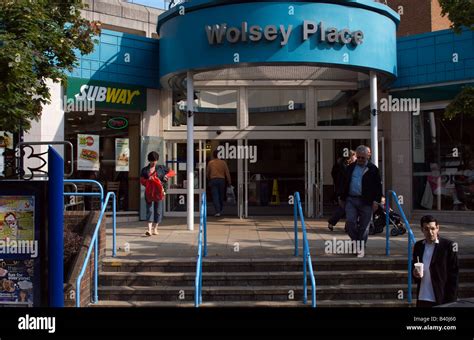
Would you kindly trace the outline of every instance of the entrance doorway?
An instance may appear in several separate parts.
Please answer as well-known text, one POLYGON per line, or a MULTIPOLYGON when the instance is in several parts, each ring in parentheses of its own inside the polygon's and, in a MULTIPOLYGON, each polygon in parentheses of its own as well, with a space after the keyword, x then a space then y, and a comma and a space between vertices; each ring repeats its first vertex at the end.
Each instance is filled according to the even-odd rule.
POLYGON ((246 202, 245 216, 273 215, 293 215, 293 204, 291 197, 295 191, 299 191, 303 205, 305 204, 306 196, 305 182, 306 170, 305 165, 307 161, 305 151, 305 140, 244 140, 245 146, 255 148, 257 156, 253 159, 244 159, 244 173, 246 202))

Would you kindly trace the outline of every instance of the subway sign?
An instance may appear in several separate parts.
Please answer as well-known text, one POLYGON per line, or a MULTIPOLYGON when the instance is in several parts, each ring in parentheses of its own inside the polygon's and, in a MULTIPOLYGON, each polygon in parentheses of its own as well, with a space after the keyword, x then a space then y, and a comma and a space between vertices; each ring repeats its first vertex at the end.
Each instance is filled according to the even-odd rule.
MULTIPOLYGON (((247 22, 243 21, 239 27, 230 27, 225 23, 211 25, 213 26, 206 25, 205 30, 209 45, 222 44, 226 41, 229 43, 248 42, 258 42, 262 40, 271 41, 279 40, 281 46, 285 46, 295 31, 293 25, 268 25, 264 26, 254 25, 249 26, 247 22)), ((312 38, 317 40, 321 43, 358 46, 362 44, 364 39, 364 33, 360 30, 351 31, 347 28, 339 29, 335 27, 331 27, 322 22, 317 23, 309 20, 304 20, 302 26, 302 42, 312 38)))
POLYGON ((146 110, 146 88, 138 86, 101 81, 69 77, 68 80, 66 95, 68 101, 73 100, 76 102, 81 102, 94 101, 97 108, 124 109, 144 111, 146 110))

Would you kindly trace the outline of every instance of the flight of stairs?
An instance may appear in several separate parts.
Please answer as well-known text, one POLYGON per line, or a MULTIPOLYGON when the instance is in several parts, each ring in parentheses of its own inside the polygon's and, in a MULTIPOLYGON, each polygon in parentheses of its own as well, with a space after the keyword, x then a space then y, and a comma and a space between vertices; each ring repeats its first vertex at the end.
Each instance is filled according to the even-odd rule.
MULTIPOLYGON (((304 307, 302 300, 302 258, 288 258, 254 259, 241 259, 205 258, 203 265, 203 306, 233 307, 246 306, 279 307, 304 307)), ((407 307, 407 269, 406 257, 383 257, 347 258, 335 256, 325 256, 313 260, 317 289, 317 307, 407 307)), ((180 258, 149 260, 136 260, 107 258, 103 261, 99 279, 99 303, 94 306, 108 307, 145 306, 154 307, 192 307, 194 303, 194 288, 196 264, 196 258, 180 258)), ((465 256, 460 258, 460 283, 459 298, 474 297, 474 256, 465 256)), ((311 284, 308 277, 308 307, 311 299, 311 284)), ((413 284, 413 299, 415 303, 416 288, 413 284)))

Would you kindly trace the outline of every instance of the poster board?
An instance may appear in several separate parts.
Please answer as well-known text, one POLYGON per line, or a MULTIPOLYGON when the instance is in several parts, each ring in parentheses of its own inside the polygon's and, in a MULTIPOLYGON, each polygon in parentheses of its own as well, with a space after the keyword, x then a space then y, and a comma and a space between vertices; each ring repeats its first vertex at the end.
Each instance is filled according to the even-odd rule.
POLYGON ((77 170, 82 171, 98 171, 100 168, 99 156, 100 144, 100 140, 98 135, 78 134, 77 137, 77 170))
POLYGON ((129 170, 130 151, 129 138, 116 138, 115 141, 115 159, 116 171, 119 172, 128 172, 129 170))

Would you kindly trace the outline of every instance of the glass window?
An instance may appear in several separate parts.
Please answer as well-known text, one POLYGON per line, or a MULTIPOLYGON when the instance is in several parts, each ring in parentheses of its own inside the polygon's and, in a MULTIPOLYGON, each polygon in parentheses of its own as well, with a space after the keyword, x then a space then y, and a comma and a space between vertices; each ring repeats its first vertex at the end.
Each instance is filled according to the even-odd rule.
POLYGON ((306 126, 305 106, 306 100, 306 91, 301 89, 248 89, 248 99, 249 121, 249 126, 306 126))
POLYGON ((369 91, 367 90, 319 90, 317 94, 317 104, 318 126, 370 126, 370 112, 369 91))
POLYGON ((444 110, 434 110, 432 111, 423 111, 418 115, 412 116, 412 129, 413 167, 414 209, 443 210, 474 210, 474 132, 474 118, 462 115, 450 120, 443 118, 444 110))
MULTIPOLYGON (((195 112, 194 119, 194 126, 237 126, 237 90, 195 90, 194 107, 195 112)), ((186 95, 174 90, 173 95, 173 126, 186 126, 187 122, 187 110, 186 95)))
MULTIPOLYGON (((117 210, 125 210, 138 211, 140 190, 139 176, 140 172, 140 125, 141 117, 140 113, 126 113, 106 111, 96 111, 95 115, 90 115, 86 112, 67 112, 65 116, 65 140, 71 142, 74 147, 74 172, 71 178, 86 179, 94 179, 102 183, 105 191, 114 191, 117 196, 117 210), (84 156, 81 155, 80 171, 78 165, 78 135, 86 135, 89 147, 81 147, 84 152, 84 156), (94 161, 98 156, 98 164, 94 161), (99 146, 94 145, 98 141, 99 146)), ((96 199, 88 197, 85 200, 85 210, 96 209, 100 206, 96 199)), ((95 188, 82 185, 78 185, 80 191, 89 191, 95 188)), ((66 159, 70 159, 70 155, 66 155, 66 159)))

